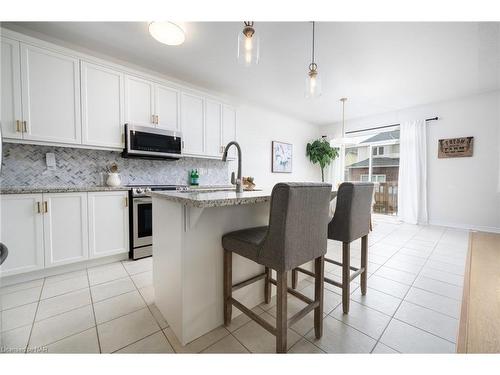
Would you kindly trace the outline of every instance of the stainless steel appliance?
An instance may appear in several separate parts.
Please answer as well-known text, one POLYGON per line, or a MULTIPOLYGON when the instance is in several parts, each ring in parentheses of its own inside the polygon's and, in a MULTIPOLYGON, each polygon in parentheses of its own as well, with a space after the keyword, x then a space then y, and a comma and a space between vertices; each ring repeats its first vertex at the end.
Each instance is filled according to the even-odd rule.
POLYGON ((130 158, 169 159, 178 160, 182 155, 182 137, 181 132, 177 132, 161 129, 144 126, 125 124, 125 147, 122 156, 130 158))
POLYGON ((130 246, 129 257, 132 259, 139 259, 152 255, 152 199, 149 195, 150 191, 175 190, 181 187, 174 185, 129 185, 131 188, 129 192, 130 209, 129 213, 130 217, 130 246))

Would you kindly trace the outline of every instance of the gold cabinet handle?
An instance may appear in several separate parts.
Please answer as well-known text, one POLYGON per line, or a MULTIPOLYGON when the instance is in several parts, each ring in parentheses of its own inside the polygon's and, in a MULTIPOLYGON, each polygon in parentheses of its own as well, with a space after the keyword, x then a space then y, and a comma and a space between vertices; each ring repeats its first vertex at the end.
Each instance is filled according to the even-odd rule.
POLYGON ((125 207, 128 207, 128 197, 125 197, 124 199, 125 203, 125 207))
POLYGON ((25 132, 26 134, 27 130, 27 122, 25 121, 23 121, 23 132, 25 132))
POLYGON ((41 202, 37 202, 37 210, 38 214, 39 214, 43 213, 41 211, 41 202))
POLYGON ((44 201, 44 213, 47 213, 48 211, 48 205, 47 201, 44 201))
POLYGON ((16 121, 16 132, 22 132, 21 125, 21 121, 17 120, 16 121))

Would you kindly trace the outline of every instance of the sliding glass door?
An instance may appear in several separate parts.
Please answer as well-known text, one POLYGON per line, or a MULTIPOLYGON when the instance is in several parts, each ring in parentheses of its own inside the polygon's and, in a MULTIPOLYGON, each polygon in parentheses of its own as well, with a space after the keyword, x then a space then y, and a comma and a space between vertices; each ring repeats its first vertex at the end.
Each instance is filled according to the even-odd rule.
POLYGON ((399 172, 399 129, 388 131, 382 131, 377 133, 371 132, 364 135, 357 135, 350 143, 345 146, 344 165, 344 181, 371 181, 375 183, 375 190, 373 212, 391 215, 397 215, 397 209, 398 180, 399 172))

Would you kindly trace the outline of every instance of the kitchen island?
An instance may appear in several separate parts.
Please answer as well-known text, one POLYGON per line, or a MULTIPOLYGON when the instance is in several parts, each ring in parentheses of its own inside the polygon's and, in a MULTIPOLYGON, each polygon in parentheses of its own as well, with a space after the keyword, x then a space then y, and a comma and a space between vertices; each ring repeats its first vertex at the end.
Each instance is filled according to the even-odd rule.
MULTIPOLYGON (((180 342, 184 345, 223 324, 223 253, 221 242, 223 234, 235 230, 268 224, 271 190, 239 192, 231 191, 195 192, 166 191, 151 193, 153 204, 153 278, 156 304, 180 342)), ((234 254, 233 261, 233 283, 238 282, 263 272, 263 267, 234 254)), ((251 308, 264 300, 263 280, 234 292, 234 296, 251 308)), ((234 310, 234 316, 241 312, 234 310)))
MULTIPOLYGON (((153 279, 156 304, 180 342, 184 345, 223 324, 223 252, 221 241, 223 234, 236 230, 259 226, 268 225, 271 189, 259 191, 245 191, 239 194, 234 191, 191 192, 171 191, 152 192, 153 210, 153 279)), ((233 258, 233 284, 263 273, 263 267, 234 253, 233 258)), ((233 292, 233 296, 251 309, 264 301, 264 285, 262 280, 233 292)), ((237 309, 233 309, 233 317, 241 313, 237 309)), ((337 194, 333 192, 332 197, 337 194)))

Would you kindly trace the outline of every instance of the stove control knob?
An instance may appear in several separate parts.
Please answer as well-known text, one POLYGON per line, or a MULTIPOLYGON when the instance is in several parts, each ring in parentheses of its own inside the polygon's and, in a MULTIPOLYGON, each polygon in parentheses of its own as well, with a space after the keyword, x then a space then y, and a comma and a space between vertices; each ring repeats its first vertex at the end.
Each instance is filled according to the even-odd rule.
POLYGON ((151 188, 147 187, 148 188, 145 188, 144 192, 146 193, 150 193, 151 192, 151 188))
POLYGON ((136 191, 137 194, 142 194, 144 192, 143 188, 137 188, 136 191))

